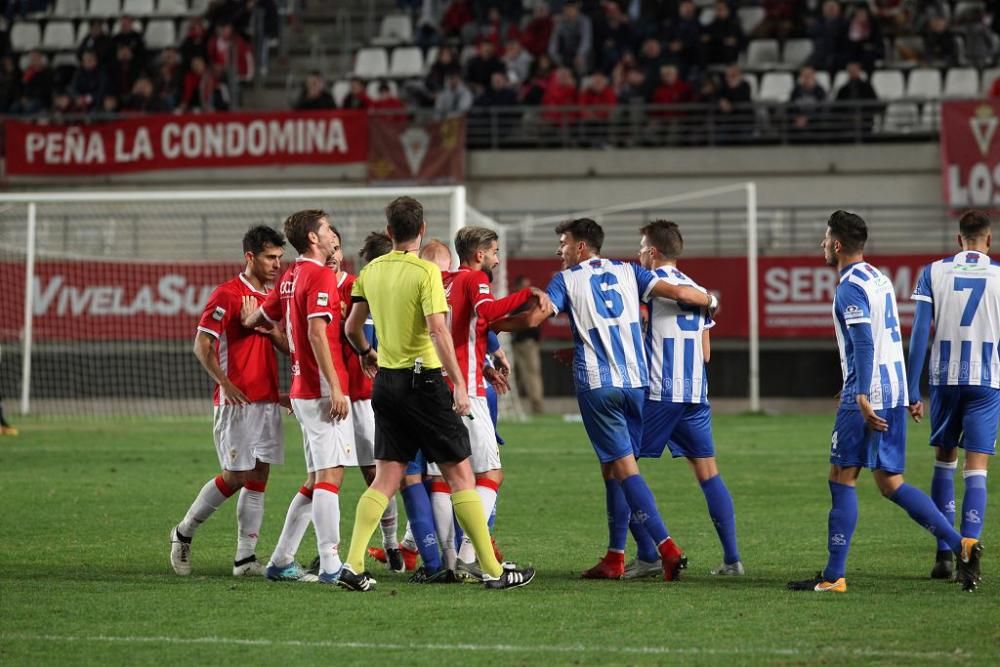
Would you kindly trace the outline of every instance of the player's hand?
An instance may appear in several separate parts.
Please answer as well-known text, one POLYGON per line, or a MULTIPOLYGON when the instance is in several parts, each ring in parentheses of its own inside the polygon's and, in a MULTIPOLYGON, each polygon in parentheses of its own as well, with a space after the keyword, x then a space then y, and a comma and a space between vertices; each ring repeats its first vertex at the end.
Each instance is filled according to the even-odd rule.
POLYGON ((291 403, 289 394, 285 393, 279 393, 278 400, 278 405, 286 409, 288 415, 293 414, 293 408, 291 403))
POLYGON ((497 372, 505 378, 509 377, 511 369, 508 361, 505 356, 495 355, 493 359, 494 367, 497 372))
POLYGON ((875 431, 884 432, 888 430, 888 425, 887 421, 878 415, 872 407, 867 397, 863 394, 858 394, 856 400, 866 424, 870 428, 875 431))
POLYGON ((530 287, 532 294, 537 300, 539 308, 550 314, 552 311, 552 303, 547 293, 547 292, 536 287, 530 287))
POLYGON ((714 319, 721 307, 720 299, 713 293, 709 292, 710 302, 707 307, 708 315, 714 319))
POLYGON ((509 383, 506 377, 496 369, 488 366, 485 366, 483 370, 484 377, 494 388, 499 395, 506 394, 510 389, 509 383))
POLYGON ((227 380, 226 384, 222 387, 226 397, 226 403, 233 405, 248 405, 250 402, 244 393, 230 381, 227 380))
POLYGON ((348 414, 348 401, 346 397, 343 393, 339 391, 331 396, 331 403, 330 416, 335 421, 340 421, 346 418, 348 414))
POLYGON ((924 411, 924 407, 923 402, 918 400, 910 404, 908 408, 909 413, 914 422, 919 423, 923 417, 924 411))
POLYGON ((454 409, 457 414, 464 417, 471 414, 471 402, 469 398, 467 389, 463 384, 455 386, 454 395, 454 409))
MULTIPOLYGON (((241 322, 244 327, 251 328, 249 325, 254 315, 258 309, 258 303, 255 297, 251 296, 243 296, 242 301, 240 315, 241 322)), ((270 330, 271 324, 266 326, 256 327, 257 332, 263 329, 262 334, 270 330)))
POLYGON ((369 379, 373 379, 376 375, 378 371, 378 355, 376 349, 372 349, 365 355, 360 357, 361 366, 364 373, 369 379))

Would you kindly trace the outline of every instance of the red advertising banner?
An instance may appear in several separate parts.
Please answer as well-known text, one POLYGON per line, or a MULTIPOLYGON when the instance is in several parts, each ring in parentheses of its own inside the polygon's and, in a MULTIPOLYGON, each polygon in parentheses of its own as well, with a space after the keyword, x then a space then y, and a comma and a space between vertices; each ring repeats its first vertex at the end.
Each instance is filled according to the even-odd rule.
POLYGON ((339 164, 364 162, 368 155, 367 115, 360 111, 315 111, 309 112, 241 113, 186 115, 146 115, 87 125, 47 125, 11 120, 5 121, 7 175, 67 175, 104 174, 167 169, 237 167, 282 164, 339 164))
POLYGON ((430 184, 458 183, 464 180, 465 170, 466 117, 450 118, 446 120, 412 124, 393 116, 370 116, 369 121, 369 136, 370 152, 368 165, 369 181, 374 183, 403 182, 430 184))
POLYGON ((951 209, 973 208, 994 208, 1000 205, 1000 135, 997 131, 1000 120, 1000 101, 992 100, 974 101, 944 101, 942 106, 940 150, 941 154, 944 200, 951 209))
MULTIPOLYGON (((760 336, 769 339, 827 339, 833 336, 832 302, 838 281, 836 269, 826 266, 821 255, 809 256, 761 257, 758 264, 760 336)), ((683 258, 678 267, 720 296, 722 307, 712 335, 723 338, 747 338, 749 330, 749 320, 746 258, 683 258)), ((894 284, 902 328, 908 333, 915 306, 910 297, 922 267, 941 256, 935 255, 868 256, 867 261, 884 272, 894 284)), ((559 268, 558 262, 550 259, 509 259, 507 269, 510 279, 523 275, 531 279, 534 285, 544 287, 559 268)), ((568 320, 563 316, 546 324, 543 334, 550 338, 567 339, 571 336, 568 320)))

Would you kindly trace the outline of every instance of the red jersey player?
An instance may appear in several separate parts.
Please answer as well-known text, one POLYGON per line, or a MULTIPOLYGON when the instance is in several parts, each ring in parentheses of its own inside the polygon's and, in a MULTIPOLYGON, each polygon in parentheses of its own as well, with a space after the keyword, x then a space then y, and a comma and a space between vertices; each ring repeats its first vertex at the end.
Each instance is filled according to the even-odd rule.
POLYGON ((194 349, 195 355, 216 384, 214 400, 213 435, 222 473, 204 485, 182 521, 171 530, 171 565, 178 575, 188 575, 191 571, 191 541, 198 526, 208 519, 229 497, 240 491, 237 507, 238 541, 233 570, 235 576, 263 574, 264 569, 256 559, 255 549, 263 515, 263 498, 270 465, 283 463, 283 441, 279 406, 277 366, 273 344, 284 347, 282 332, 247 329, 240 322, 241 307, 246 297, 262 304, 279 271, 285 241, 283 235, 267 226, 258 226, 250 229, 242 239, 246 266, 239 276, 219 286, 211 295, 198 325, 194 349))

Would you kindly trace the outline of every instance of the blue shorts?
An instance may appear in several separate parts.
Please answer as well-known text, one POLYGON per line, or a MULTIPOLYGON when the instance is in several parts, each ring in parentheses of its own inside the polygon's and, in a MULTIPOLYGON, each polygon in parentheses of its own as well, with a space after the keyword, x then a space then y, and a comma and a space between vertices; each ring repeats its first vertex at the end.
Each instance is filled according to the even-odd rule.
POLYGON ((949 449, 962 446, 967 451, 995 455, 998 422, 1000 418, 1000 390, 989 387, 965 385, 955 386, 930 386, 930 410, 931 430, 930 445, 949 449))
POLYGON ((642 412, 645 390, 641 389, 628 389, 611 387, 590 390, 577 394, 578 402, 585 429, 601 463, 607 463, 630 455, 638 456, 642 431, 642 412))
POLYGON ((905 406, 875 411, 877 414, 888 422, 888 430, 884 432, 874 431, 868 428, 860 411, 844 409, 838 411, 832 436, 830 463, 843 467, 861 467, 893 473, 903 473, 905 466, 906 427, 909 413, 905 406))
POLYGON ((424 475, 426 472, 426 460, 422 451, 418 451, 414 459, 407 464, 405 475, 424 475))
POLYGON ((704 458, 715 457, 715 452, 711 429, 711 409, 708 403, 680 403, 646 400, 643 409, 643 428, 639 457, 660 458, 668 445, 672 457, 704 458))
POLYGON ((503 445, 506 443, 496 430, 498 418, 498 396, 492 385, 487 382, 486 385, 486 397, 489 413, 493 424, 496 441, 498 445, 503 445))

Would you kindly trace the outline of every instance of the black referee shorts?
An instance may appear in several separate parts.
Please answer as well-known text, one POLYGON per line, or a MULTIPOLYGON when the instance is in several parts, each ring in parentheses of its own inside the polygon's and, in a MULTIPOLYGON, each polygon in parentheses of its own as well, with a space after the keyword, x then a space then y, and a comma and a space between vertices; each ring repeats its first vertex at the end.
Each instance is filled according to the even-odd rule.
POLYGON ((376 459, 403 462, 413 461, 419 449, 429 462, 448 463, 458 462, 471 456, 471 447, 467 429, 453 409, 453 397, 440 369, 425 369, 415 377, 412 369, 382 369, 378 371, 373 384, 372 404, 375 417, 375 434, 374 451, 376 459))

